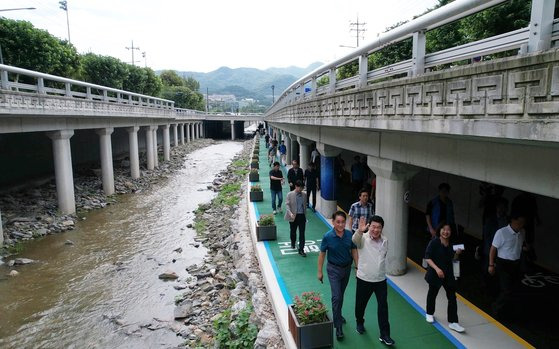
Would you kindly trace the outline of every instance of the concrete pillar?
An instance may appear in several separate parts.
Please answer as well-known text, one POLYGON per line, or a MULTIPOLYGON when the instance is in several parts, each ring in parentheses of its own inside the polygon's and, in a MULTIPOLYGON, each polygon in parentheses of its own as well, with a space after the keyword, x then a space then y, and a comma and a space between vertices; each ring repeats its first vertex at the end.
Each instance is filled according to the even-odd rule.
POLYGON ((169 130, 170 126, 167 124, 163 126, 163 137, 164 157, 164 161, 169 161, 170 159, 170 137, 169 130))
POLYGON ((48 132, 47 135, 52 141, 57 193, 59 210, 65 214, 76 213, 75 205, 74 188, 71 153, 70 140, 74 133, 74 130, 64 130, 60 131, 48 132))
POLYGON ((205 133, 204 124, 202 121, 200 124, 201 138, 205 138, 205 133))
POLYGON ((408 211, 407 197, 408 185, 408 180, 420 170, 416 167, 406 165, 392 160, 370 156, 368 156, 367 164, 376 175, 377 181, 375 207, 375 213, 383 217, 385 222, 383 233, 387 238, 389 242, 388 252, 386 262, 386 269, 388 274, 393 275, 403 275, 406 271, 408 211))
POLYGON ((158 150, 158 136, 157 132, 159 127, 157 126, 153 126, 152 131, 153 142, 154 152, 154 167, 159 167, 158 150))
POLYGON ((197 135, 197 139, 200 139, 201 137, 201 123, 197 123, 196 126, 197 135))
POLYGON ((291 137, 289 134, 285 133, 283 133, 282 136, 282 140, 284 143, 286 147, 286 165, 289 164, 291 164, 292 158, 292 148, 291 137))
POLYGON ((4 242, 4 238, 3 231, 1 215, 1 210, 0 212, 0 247, 2 247, 4 242))
POLYGON ((105 195, 111 195, 115 193, 114 182, 113 162, 112 151, 111 135, 115 130, 112 128, 104 128, 96 130, 96 132, 99 136, 100 152, 100 156, 102 176, 103 192, 104 190, 105 195))
POLYGON ((302 168, 304 172, 308 167, 310 158, 310 154, 309 147, 312 143, 312 141, 308 140, 299 136, 298 135, 297 140, 299 144, 300 152, 299 156, 300 168, 302 168))
POLYGON ((178 129, 177 131, 178 126, 177 124, 173 124, 172 127, 174 139, 173 145, 174 143, 174 147, 178 146, 178 129))
POLYGON ((188 144, 191 140, 190 133, 190 124, 188 123, 186 123, 185 126, 186 141, 188 144))
POLYGON ((134 126, 135 127, 130 127, 126 129, 129 135, 129 153, 130 165, 131 177, 134 179, 140 178, 139 156, 138 147, 138 140, 137 133, 140 127, 134 126))
POLYGON ((185 143, 185 137, 184 130, 185 124, 180 124, 178 125, 179 127, 180 141, 183 146, 185 143))
POLYGON ((234 140, 235 140, 236 136, 235 138, 235 128, 234 121, 232 120, 230 121, 231 127, 231 139, 234 140))
POLYGON ((320 191, 320 213, 327 218, 331 216, 337 209, 337 179, 335 175, 335 170, 334 166, 335 162, 335 157, 341 153, 342 149, 336 148, 323 143, 317 143, 317 147, 321 155, 320 166, 321 164, 320 177, 321 186, 320 191))
POLYGON ((146 144, 147 169, 149 170, 153 170, 154 168, 154 156, 153 135, 153 126, 149 126, 145 128, 146 144))

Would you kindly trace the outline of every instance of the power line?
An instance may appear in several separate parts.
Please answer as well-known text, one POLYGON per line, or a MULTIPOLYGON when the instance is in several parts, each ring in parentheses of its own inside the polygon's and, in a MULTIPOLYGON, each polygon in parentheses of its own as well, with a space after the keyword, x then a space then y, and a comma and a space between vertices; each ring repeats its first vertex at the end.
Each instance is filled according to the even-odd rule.
POLYGON ((139 52, 140 48, 139 47, 135 47, 132 39, 131 43, 131 47, 124 47, 128 50, 131 50, 132 61, 131 62, 132 65, 135 65, 134 54, 134 50, 138 50, 139 52))
POLYGON ((356 47, 359 47, 359 39, 361 36, 363 40, 364 38, 361 33, 364 33, 367 29, 363 27, 368 23, 364 22, 359 22, 359 19, 357 14, 357 18, 356 22, 350 22, 350 32, 355 32, 356 43, 356 47))

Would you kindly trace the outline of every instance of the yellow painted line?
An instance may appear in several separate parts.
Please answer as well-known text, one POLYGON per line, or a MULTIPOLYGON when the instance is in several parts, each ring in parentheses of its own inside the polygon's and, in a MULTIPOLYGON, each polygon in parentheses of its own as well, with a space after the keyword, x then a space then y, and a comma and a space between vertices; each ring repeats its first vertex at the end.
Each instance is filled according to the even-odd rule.
MULTIPOLYGON (((458 299, 475 312, 484 318, 489 322, 494 324, 498 328, 504 332, 523 346, 527 348, 535 349, 535 347, 530 344, 505 326, 476 306, 469 301, 458 293, 456 293, 458 299)), ((409 258, 407 258, 408 262, 417 269, 423 273, 427 272, 423 267, 415 262, 409 258)))

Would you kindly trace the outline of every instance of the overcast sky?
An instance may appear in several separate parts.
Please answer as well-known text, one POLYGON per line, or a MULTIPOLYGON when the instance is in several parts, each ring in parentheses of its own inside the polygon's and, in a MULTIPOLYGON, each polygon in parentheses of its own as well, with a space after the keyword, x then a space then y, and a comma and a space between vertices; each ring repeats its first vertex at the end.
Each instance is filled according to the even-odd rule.
MULTIPOLYGON (((169 69, 208 72, 223 66, 234 68, 243 67, 260 68, 296 66, 305 67, 316 61, 327 62, 346 54, 352 49, 338 46, 356 46, 356 40, 350 29, 350 22, 365 22, 364 42, 371 40, 387 27, 397 22, 407 20, 436 4, 437 0, 284 0, 274 2, 263 0, 161 0, 157 1, 137 0, 68 0, 71 42, 75 45, 80 53, 90 52, 112 56, 131 63, 131 40, 141 50, 135 50, 135 63, 142 66, 146 63, 154 69, 169 69), (146 62, 142 56, 142 52, 146 52, 146 62)), ((60 38, 67 38, 66 13, 59 8, 58 0, 0 0, 0 9, 34 6, 37 10, 0 12, 2 16, 30 21, 35 27, 41 28, 60 38)))

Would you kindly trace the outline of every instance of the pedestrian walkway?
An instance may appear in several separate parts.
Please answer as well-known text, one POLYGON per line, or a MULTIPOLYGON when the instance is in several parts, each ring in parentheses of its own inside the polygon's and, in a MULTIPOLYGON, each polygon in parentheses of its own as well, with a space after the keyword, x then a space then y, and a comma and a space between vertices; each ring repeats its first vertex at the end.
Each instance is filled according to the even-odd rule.
MULTIPOLYGON (((459 306, 459 314, 462 323, 466 328, 466 334, 450 333, 446 326, 446 300, 442 291, 439 295, 435 317, 440 321, 432 325, 425 321, 424 305, 427 288, 420 270, 411 266, 407 275, 389 278, 388 298, 391 336, 396 342, 397 348, 506 348, 519 348, 530 347, 525 342, 495 325, 495 323, 473 311, 461 299, 459 306)), ((289 224, 283 218, 283 213, 278 213, 275 217, 277 229, 277 241, 255 242, 257 254, 283 336, 288 348, 294 348, 295 345, 287 328, 287 305, 292 303, 294 297, 306 291, 316 291, 321 294, 326 305, 331 309, 330 290, 324 265, 325 283, 321 284, 316 278, 318 254, 322 236, 331 226, 329 222, 317 212, 307 211, 307 216, 305 258, 298 255, 297 250, 290 247, 289 224)), ((354 315, 355 295, 355 276, 353 274, 345 293, 343 313, 348 322, 344 327, 345 337, 342 342, 334 340, 334 348, 355 348, 373 345, 379 348, 385 346, 378 341, 378 331, 375 296, 371 298, 365 316, 366 334, 360 335, 356 332, 354 315)), ((260 146, 260 185, 264 192, 264 201, 249 204, 253 237, 255 241, 255 221, 261 214, 272 214, 269 186, 267 152, 263 139, 260 146)), ((286 182, 283 193, 285 199, 288 189, 286 182)), ((283 168, 285 178, 287 171, 283 168)))

